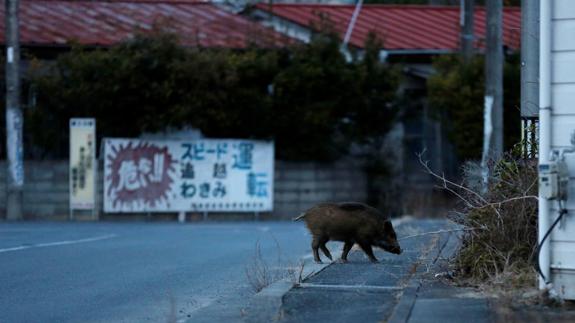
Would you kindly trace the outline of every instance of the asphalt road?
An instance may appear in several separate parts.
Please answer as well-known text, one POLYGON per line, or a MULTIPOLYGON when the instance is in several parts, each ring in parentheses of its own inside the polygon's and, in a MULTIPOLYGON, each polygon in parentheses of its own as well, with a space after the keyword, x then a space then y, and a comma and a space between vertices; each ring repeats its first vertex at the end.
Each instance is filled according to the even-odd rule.
POLYGON ((301 223, 270 223, 266 222, 207 224, 145 223, 0 223, 0 322, 167 322, 184 321, 200 309, 222 300, 237 302, 247 301, 253 293, 244 271, 253 263, 257 243, 259 240, 262 254, 271 266, 292 266, 309 252, 309 235, 301 223))

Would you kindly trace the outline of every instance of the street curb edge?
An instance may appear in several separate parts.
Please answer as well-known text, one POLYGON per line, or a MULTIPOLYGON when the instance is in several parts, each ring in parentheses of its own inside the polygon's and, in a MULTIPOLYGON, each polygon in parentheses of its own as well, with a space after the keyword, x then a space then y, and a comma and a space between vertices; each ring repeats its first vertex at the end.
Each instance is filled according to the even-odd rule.
MULTIPOLYGON (((246 310, 246 315, 244 318, 244 322, 250 323, 269 322, 275 322, 281 319, 281 308, 283 304, 283 297, 292 289, 298 286, 298 283, 294 283, 291 279, 287 278, 275 282, 263 289, 255 295, 252 298, 246 310)), ((334 262, 323 264, 317 264, 313 263, 304 265, 302 276, 302 281, 303 281, 318 274, 326 268, 333 264, 334 262)))
POLYGON ((421 286, 421 281, 414 279, 409 284, 404 290, 399 303, 395 307, 387 323, 403 323, 408 321, 415 303, 417 296, 417 294, 421 286))

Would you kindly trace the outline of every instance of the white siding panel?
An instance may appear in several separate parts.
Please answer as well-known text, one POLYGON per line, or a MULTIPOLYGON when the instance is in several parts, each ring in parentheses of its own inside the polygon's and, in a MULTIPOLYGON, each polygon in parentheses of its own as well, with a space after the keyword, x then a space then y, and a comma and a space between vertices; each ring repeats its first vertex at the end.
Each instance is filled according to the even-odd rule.
MULTIPOLYGON (((561 20, 553 22, 553 31, 552 50, 556 51, 558 50, 562 51, 567 50, 575 50, 575 19, 571 19, 569 20, 561 20)), ((575 5, 575 1, 573 1, 574 6, 575 5)))
MULTIPOLYGON (((552 55, 552 83, 575 83, 575 51, 569 51, 567 52, 554 52, 552 55)), ((573 3, 575 4, 575 0, 573 3)))
MULTIPOLYGON (((570 181, 568 185, 568 199, 565 207, 569 210, 573 210, 572 213, 574 215, 569 217, 572 224, 572 228, 573 228, 575 232, 575 153, 568 153, 563 156, 565 156, 565 160, 567 164, 570 178, 570 181)), ((557 202, 552 201, 550 206, 553 209, 552 214, 553 219, 556 215, 556 213, 559 208, 557 202)), ((571 240, 575 242, 575 234, 572 234, 571 240)))
MULTIPOLYGON (((559 223, 554 229, 551 235, 551 240, 558 243, 561 242, 569 242, 574 243, 575 248, 575 236, 573 233, 575 230, 575 210, 568 208, 569 212, 568 214, 563 216, 562 223, 559 223)), ((553 207, 550 212, 550 217, 551 221, 555 221, 558 215, 558 209, 556 206, 556 201, 551 201, 553 207)), ((575 258, 573 258, 572 262, 575 262, 575 258)), ((571 268, 575 269, 575 265, 571 268)), ((572 191, 569 192, 572 193, 572 191)))
POLYGON ((575 84, 568 83, 564 84, 556 84, 552 86, 553 107, 552 113, 555 115, 559 114, 566 115, 575 115, 575 84))
MULTIPOLYGON (((568 166, 568 170, 570 175, 570 177, 575 179, 575 153, 567 153, 563 156, 565 156, 565 160, 568 166)), ((570 182, 571 187, 569 193, 570 197, 571 196, 570 200, 572 200, 574 204, 575 202, 575 180, 570 182)))
MULTIPOLYGON (((552 136, 551 140, 553 148, 564 148, 571 147, 570 138, 572 133, 575 129, 575 0, 551 0, 553 21, 552 30, 552 55, 551 59, 552 65, 552 111, 551 128, 552 136)), ((562 227, 556 227, 551 236, 551 256, 552 280, 556 291, 560 293, 562 297, 575 300, 575 155, 569 153, 566 157, 571 178, 569 188, 567 206, 569 212, 562 227)), ((551 219, 554 220, 558 216, 556 202, 552 202, 551 219)))
POLYGON ((551 120, 552 146, 554 148, 567 147, 571 147, 570 138, 571 132, 575 130, 575 115, 567 116, 564 115, 560 116, 552 116, 551 120))
MULTIPOLYGON (((575 242, 575 234, 572 233, 575 232, 575 153, 568 153, 564 155, 568 168, 570 179, 568 186, 568 197, 566 205, 564 205, 570 212, 568 216, 566 217, 564 223, 568 225, 566 226, 571 228, 570 232, 568 236, 563 235, 560 230, 556 230, 558 235, 553 234, 553 239, 575 242)), ((551 201, 550 205, 552 210, 551 215, 552 220, 554 220, 558 214, 559 206, 556 201, 551 201)))
MULTIPOLYGON (((551 258, 552 268, 575 269, 575 242, 553 241, 551 245, 552 247, 552 251, 551 258)), ((554 231, 560 231, 562 230, 556 229, 554 231)), ((568 231, 567 229, 562 231, 568 231)))
POLYGON ((552 271, 553 275, 553 284, 560 297, 563 299, 567 299, 571 300, 575 299, 575 270, 562 269, 561 271, 555 270, 552 271))
POLYGON ((553 19, 565 19, 574 18, 575 20, 575 1, 571 0, 555 0, 553 1, 552 2, 553 9, 552 11, 552 15, 553 19))

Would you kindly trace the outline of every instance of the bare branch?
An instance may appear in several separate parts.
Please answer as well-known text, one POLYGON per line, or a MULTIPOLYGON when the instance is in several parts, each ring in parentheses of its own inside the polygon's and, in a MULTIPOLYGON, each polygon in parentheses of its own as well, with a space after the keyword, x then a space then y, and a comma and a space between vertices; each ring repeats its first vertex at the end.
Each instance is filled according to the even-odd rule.
POLYGON ((442 230, 430 232, 426 232, 424 233, 407 236, 398 239, 398 240, 402 240, 412 238, 424 236, 429 235, 447 233, 457 232, 466 231, 485 230, 485 228, 459 228, 461 229, 442 230))
POLYGON ((536 185, 537 183, 538 185, 538 177, 535 176, 534 180, 532 182, 529 186, 525 191, 524 195, 532 189, 532 187, 536 185))
POLYGON ((508 203, 514 201, 528 199, 534 199, 538 201, 539 200, 538 196, 529 195, 527 196, 523 196, 511 198, 501 201, 487 204, 476 208, 480 209, 483 208, 496 206, 496 205, 500 207, 503 204, 508 203))
POLYGON ((441 176, 432 171, 430 167, 428 166, 428 162, 424 161, 423 161, 422 157, 425 152, 425 149, 424 151, 418 154, 417 155, 419 159, 420 164, 424 167, 427 173, 440 180, 446 184, 449 184, 456 187, 464 190, 470 193, 478 198, 478 199, 487 204, 488 203, 481 195, 474 191, 462 185, 460 185, 451 181, 447 180, 444 176, 441 176))
POLYGON ((468 207, 472 208, 476 208, 477 206, 474 205, 454 190, 450 188, 444 183, 444 185, 442 186, 436 185, 435 187, 443 189, 449 192, 454 195, 465 203, 466 203, 468 207))
MULTIPOLYGON (((444 175, 441 176, 436 173, 429 167, 428 162, 424 161, 422 157, 426 150, 421 151, 423 152, 417 154, 420 163, 424 168, 428 174, 429 174, 443 182, 444 188, 451 192, 454 192, 448 188, 448 184, 465 191, 471 194, 479 199, 483 204, 491 207, 497 215, 499 219, 501 219, 501 215, 498 209, 494 205, 490 205, 490 203, 478 193, 462 185, 453 182, 446 179, 444 175)), ((475 206, 466 199, 459 194, 454 194, 469 205, 474 208, 479 208, 475 206)))

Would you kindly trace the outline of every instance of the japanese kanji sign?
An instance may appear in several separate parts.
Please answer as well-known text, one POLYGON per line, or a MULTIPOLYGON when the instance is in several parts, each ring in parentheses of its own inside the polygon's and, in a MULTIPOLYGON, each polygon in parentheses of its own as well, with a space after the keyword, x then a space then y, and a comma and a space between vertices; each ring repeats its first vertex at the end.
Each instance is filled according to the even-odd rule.
POLYGON ((70 179, 69 183, 70 199, 70 209, 93 209, 95 205, 95 173, 96 169, 95 154, 95 145, 96 141, 95 134, 95 127, 96 123, 95 119, 87 118, 72 118, 70 121, 70 169, 69 173, 70 179))
POLYGON ((269 211, 273 210, 274 148, 273 142, 231 139, 207 139, 187 141, 152 141, 132 139, 105 139, 104 212, 155 212, 178 211, 269 211))

